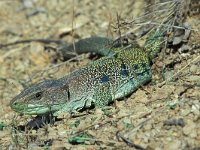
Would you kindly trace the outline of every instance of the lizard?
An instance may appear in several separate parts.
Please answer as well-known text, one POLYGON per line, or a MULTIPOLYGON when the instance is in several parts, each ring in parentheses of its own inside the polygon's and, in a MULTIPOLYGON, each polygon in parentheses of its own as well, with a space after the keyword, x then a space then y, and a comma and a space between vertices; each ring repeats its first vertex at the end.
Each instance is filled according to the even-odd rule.
MULTIPOLYGON (((154 51, 158 51, 160 42, 156 39, 151 41, 150 43, 145 46, 152 47, 148 54, 143 48, 134 48, 131 46, 127 48, 123 47, 106 48, 101 51, 94 51, 106 56, 99 59, 78 70, 76 70, 70 74, 56 80, 46 80, 37 84, 31 86, 23 91, 13 99, 10 103, 11 108, 18 112, 26 114, 43 114, 51 111, 55 112, 59 111, 74 112, 79 110, 83 108, 89 108, 93 102, 97 107, 102 107, 113 101, 115 99, 119 99, 124 97, 128 95, 137 89, 141 85, 149 81, 150 81, 152 73, 151 74, 149 55, 154 51)), ((105 41, 110 42, 110 39, 105 38, 101 37, 91 37, 78 41, 75 46, 80 44, 83 45, 89 41, 93 41, 92 45, 101 45, 105 44, 105 41), (95 41, 99 41, 96 44, 95 41)), ((92 50, 102 50, 97 48, 92 50)), ((159 39, 163 36, 159 35, 159 39)))
MULTIPOLYGON (((117 99, 121 99, 137 90, 140 86, 150 81, 152 76, 150 61, 158 55, 166 29, 162 26, 160 26, 148 37, 143 48, 139 47, 119 45, 117 46, 109 46, 114 40, 103 37, 93 37, 80 40, 74 44, 78 53, 87 52, 94 52, 105 56, 91 63, 80 69, 76 70, 69 74, 59 79, 50 80, 46 80, 28 87, 15 97, 14 97, 10 103, 10 107, 17 112, 30 115, 40 115, 52 112, 56 115, 62 112, 66 112, 71 113, 76 112, 84 108, 88 108, 94 105, 101 108, 107 105, 117 99)), ((73 46, 72 44, 66 48, 66 52, 72 50, 73 46)))

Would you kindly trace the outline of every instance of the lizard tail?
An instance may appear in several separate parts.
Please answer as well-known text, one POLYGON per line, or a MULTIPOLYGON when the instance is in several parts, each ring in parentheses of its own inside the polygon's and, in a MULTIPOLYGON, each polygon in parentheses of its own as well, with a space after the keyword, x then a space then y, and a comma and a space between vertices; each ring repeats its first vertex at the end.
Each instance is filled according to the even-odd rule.
POLYGON ((71 58, 77 56, 75 55, 89 52, 93 52, 100 55, 105 56, 113 55, 116 52, 111 50, 111 49, 116 48, 123 46, 127 46, 129 44, 127 43, 122 43, 118 40, 114 40, 106 37, 102 37, 94 36, 88 38, 82 39, 78 41, 73 44, 68 45, 64 45, 61 47, 60 47, 58 51, 62 58, 64 58, 64 60, 67 60, 71 58))
POLYGON ((110 51, 110 47, 111 47, 114 41, 114 40, 104 37, 92 37, 88 38, 82 39, 77 42, 75 42, 74 44, 66 45, 62 46, 64 47, 60 47, 59 52, 62 57, 66 60, 70 58, 74 57, 78 54, 86 53, 89 52, 93 52, 104 56, 108 55, 109 51, 110 51))

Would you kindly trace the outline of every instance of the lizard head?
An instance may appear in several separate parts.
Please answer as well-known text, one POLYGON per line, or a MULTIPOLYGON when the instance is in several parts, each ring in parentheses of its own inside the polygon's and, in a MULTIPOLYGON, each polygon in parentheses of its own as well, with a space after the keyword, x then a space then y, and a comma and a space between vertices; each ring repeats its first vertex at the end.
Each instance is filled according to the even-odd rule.
POLYGON ((70 94, 68 85, 63 85, 63 82, 62 82, 58 80, 46 80, 44 81, 39 83, 31 86, 24 90, 18 95, 11 100, 10 104, 11 108, 17 112, 25 114, 34 115, 43 114, 47 113, 51 111, 54 112, 58 110, 63 107, 64 103, 65 105, 69 99, 70 94))

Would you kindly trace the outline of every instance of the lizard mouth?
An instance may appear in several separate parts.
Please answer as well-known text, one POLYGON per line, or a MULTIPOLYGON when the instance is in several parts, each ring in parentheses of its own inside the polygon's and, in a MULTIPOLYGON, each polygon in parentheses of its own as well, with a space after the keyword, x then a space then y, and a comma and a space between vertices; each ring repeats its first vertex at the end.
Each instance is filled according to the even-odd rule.
POLYGON ((58 109, 62 106, 57 104, 56 104, 49 106, 48 105, 44 106, 46 105, 34 104, 35 105, 31 104, 26 105, 24 104, 16 104, 11 106, 16 112, 29 115, 39 115, 51 112, 56 112, 54 111, 60 110, 58 109))

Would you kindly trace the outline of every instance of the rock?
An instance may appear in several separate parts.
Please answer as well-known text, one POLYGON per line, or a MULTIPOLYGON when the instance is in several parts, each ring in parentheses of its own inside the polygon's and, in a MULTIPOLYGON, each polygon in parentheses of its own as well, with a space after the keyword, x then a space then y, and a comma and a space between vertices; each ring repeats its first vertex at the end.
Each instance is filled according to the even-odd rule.
POLYGON ((191 47, 187 45, 184 45, 178 50, 180 54, 185 53, 187 53, 190 49, 191 51, 191 47))
POLYGON ((193 104, 191 110, 191 112, 195 114, 196 115, 200 115, 200 106, 197 104, 193 104))
POLYGON ((134 94, 135 98, 133 99, 136 99, 137 102, 144 103, 144 104, 148 102, 148 100, 147 96, 144 91, 143 91, 139 89, 140 90, 136 90, 138 91, 134 94))
POLYGON ((148 124, 144 125, 144 129, 147 130, 147 131, 152 129, 152 124, 150 123, 146 123, 148 124))
POLYGON ((194 82, 196 82, 200 80, 200 76, 196 75, 192 75, 188 77, 187 76, 187 81, 194 82))
POLYGON ((35 143, 28 143, 28 149, 40 149, 40 147, 35 143))
POLYGON ((64 26, 64 27, 59 29, 58 34, 61 36, 65 34, 68 34, 73 30, 71 29, 75 30, 81 27, 89 22, 89 18, 88 17, 84 15, 82 15, 78 16, 76 19, 75 17, 76 21, 75 19, 75 23, 72 29, 72 23, 68 23, 67 25, 69 26, 64 26))
POLYGON ((166 126, 174 126, 172 125, 184 127, 185 126, 185 122, 184 122, 183 118, 178 118, 180 119, 169 119, 164 121, 163 125, 166 126))
POLYGON ((193 65, 195 64, 191 65, 190 70, 192 73, 196 73, 198 69, 197 65, 193 65))
POLYGON ((189 115, 191 111, 189 108, 187 109, 182 109, 180 113, 182 115, 180 116, 184 116, 182 117, 189 115))
POLYGON ((193 138, 195 138, 197 136, 196 129, 196 124, 192 121, 188 121, 185 127, 183 127, 183 134, 187 136, 189 136, 193 138))
POLYGON ((163 88, 158 88, 155 93, 154 95, 153 93, 151 100, 152 98, 152 101, 160 99, 164 99, 168 97, 173 91, 174 93, 175 87, 172 85, 165 85, 163 86, 161 87, 163 88))
POLYGON ((164 149, 172 150, 176 150, 180 149, 181 145, 181 141, 177 140, 173 140, 173 141, 169 143, 166 145, 165 145, 164 149))
POLYGON ((185 90, 186 89, 182 86, 177 86, 175 90, 175 93, 179 95, 180 96, 185 90))

